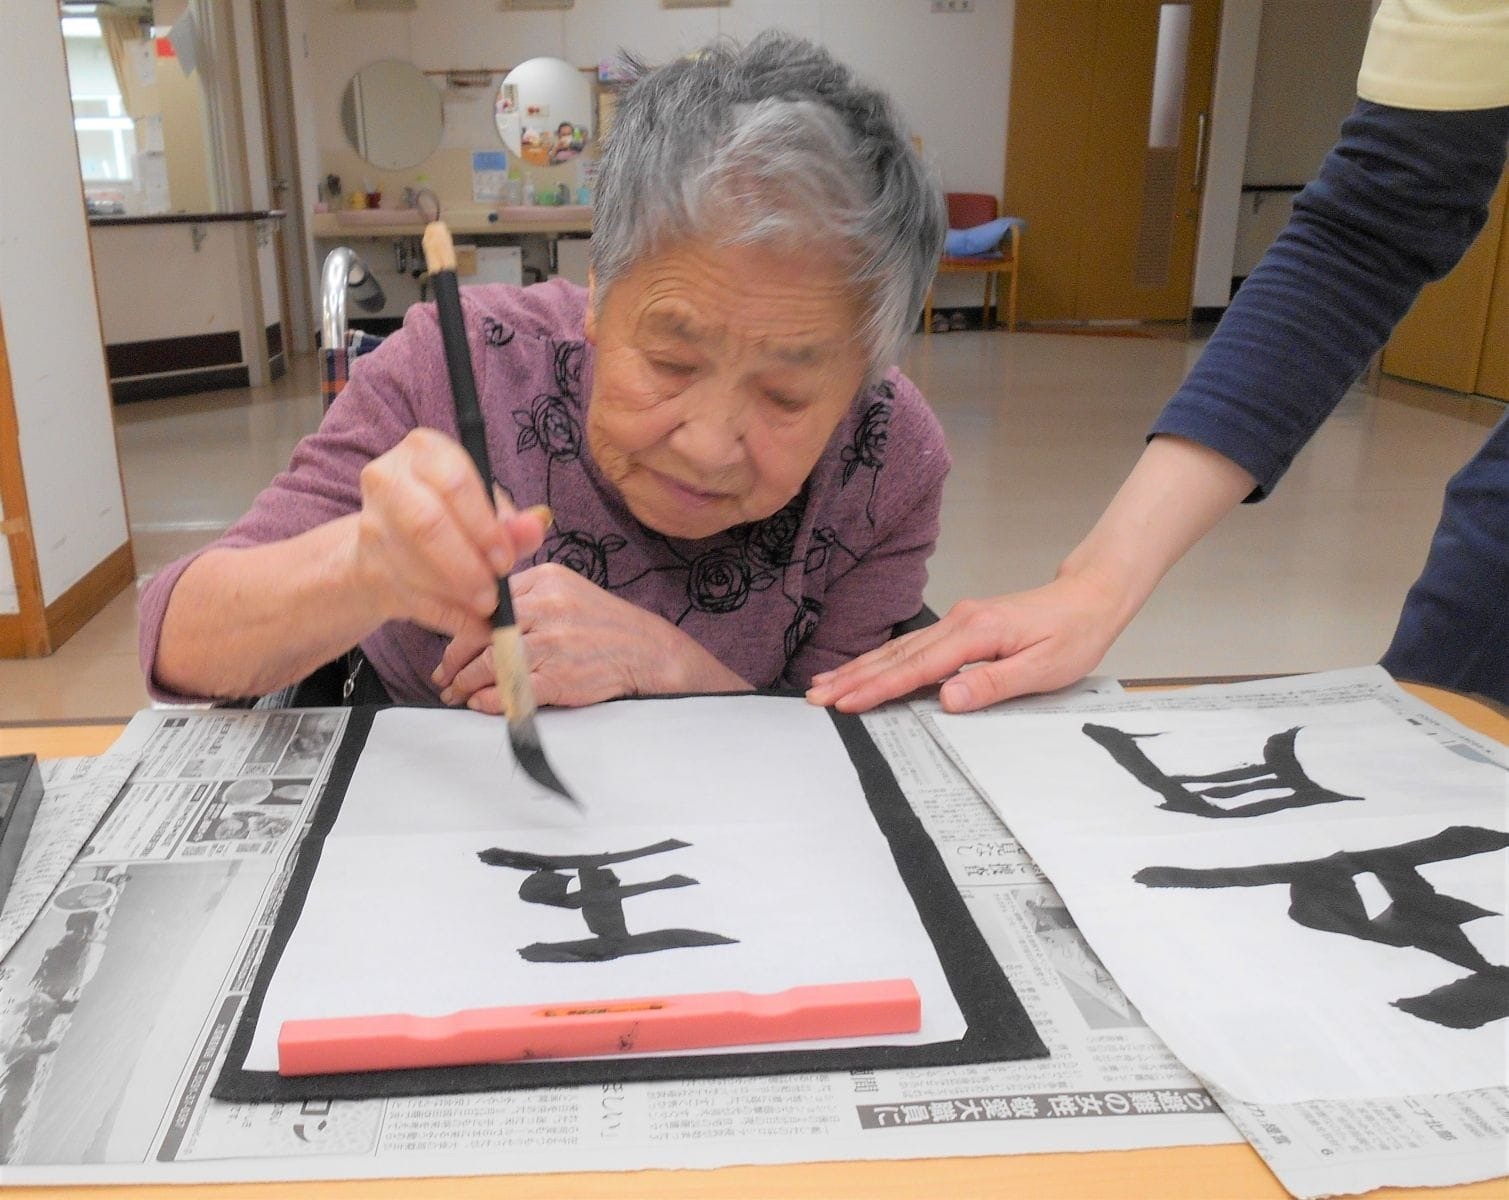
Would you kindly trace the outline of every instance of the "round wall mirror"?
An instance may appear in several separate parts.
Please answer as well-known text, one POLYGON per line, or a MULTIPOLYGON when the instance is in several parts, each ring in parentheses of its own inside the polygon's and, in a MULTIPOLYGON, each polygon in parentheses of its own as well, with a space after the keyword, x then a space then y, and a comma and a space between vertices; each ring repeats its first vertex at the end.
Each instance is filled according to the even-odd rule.
POLYGON ((355 152, 372 166, 383 169, 405 169, 425 161, 439 146, 443 122, 440 92, 414 64, 396 60, 382 60, 363 68, 352 77, 343 94, 341 117, 346 138, 355 152))
POLYGON ((495 103, 495 125, 508 151, 530 165, 547 166, 569 161, 582 153, 589 139, 592 104, 591 87, 584 73, 562 59, 541 57, 528 60, 510 71, 501 84, 495 103))

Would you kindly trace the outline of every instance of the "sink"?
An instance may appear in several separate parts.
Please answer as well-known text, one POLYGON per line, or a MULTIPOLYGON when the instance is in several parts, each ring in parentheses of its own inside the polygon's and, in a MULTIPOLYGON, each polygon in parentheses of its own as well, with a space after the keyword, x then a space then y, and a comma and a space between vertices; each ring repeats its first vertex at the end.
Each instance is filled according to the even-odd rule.
POLYGON ((338 224, 352 226, 377 225, 412 225, 417 227, 423 224, 422 214, 416 209, 340 209, 334 215, 338 224))

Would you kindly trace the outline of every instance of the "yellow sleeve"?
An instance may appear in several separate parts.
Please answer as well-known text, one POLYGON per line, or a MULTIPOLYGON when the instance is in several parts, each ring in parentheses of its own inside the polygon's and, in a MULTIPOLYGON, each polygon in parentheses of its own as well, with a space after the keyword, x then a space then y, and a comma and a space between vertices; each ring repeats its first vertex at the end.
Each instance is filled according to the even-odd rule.
POLYGON ((1358 93, 1361 98, 1393 107, 1429 110, 1472 110, 1509 105, 1509 0, 1382 0, 1375 14, 1359 73, 1358 93))

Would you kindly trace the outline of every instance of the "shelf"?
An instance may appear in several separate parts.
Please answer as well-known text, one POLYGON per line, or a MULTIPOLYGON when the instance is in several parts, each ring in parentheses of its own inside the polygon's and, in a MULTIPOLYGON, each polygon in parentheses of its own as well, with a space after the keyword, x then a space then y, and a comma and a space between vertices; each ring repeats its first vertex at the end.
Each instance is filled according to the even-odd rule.
MULTIPOLYGON (((561 206, 506 206, 496 209, 461 210, 454 213, 441 213, 452 235, 591 233, 592 207, 584 205, 561 206)), ((364 238, 419 237, 423 231, 422 221, 416 210, 384 210, 378 209, 312 214, 311 231, 315 238, 334 241, 364 238)))

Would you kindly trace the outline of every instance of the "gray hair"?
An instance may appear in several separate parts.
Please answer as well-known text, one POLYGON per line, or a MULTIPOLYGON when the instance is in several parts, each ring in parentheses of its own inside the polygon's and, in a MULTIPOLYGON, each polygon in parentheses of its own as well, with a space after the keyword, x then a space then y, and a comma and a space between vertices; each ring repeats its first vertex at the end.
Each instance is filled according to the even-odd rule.
POLYGON ((859 332, 869 348, 869 383, 897 361, 932 280, 943 243, 946 219, 940 186, 918 155, 888 96, 858 83, 849 70, 818 45, 788 34, 765 31, 744 47, 721 42, 653 70, 629 60, 639 77, 620 100, 597 173, 591 260, 599 298, 639 260, 680 237, 703 236, 725 245, 779 243, 835 253, 864 299, 866 315, 859 332))

